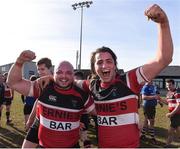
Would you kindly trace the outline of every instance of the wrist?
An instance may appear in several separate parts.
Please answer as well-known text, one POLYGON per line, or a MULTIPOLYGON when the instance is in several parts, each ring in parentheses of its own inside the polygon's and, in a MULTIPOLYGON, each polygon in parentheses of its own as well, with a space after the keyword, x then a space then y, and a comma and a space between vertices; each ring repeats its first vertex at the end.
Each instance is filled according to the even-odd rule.
POLYGON ((18 57, 15 63, 16 66, 21 67, 23 66, 24 62, 19 58, 18 57))
POLYGON ((169 21, 167 20, 162 22, 161 21, 160 26, 163 28, 167 28, 168 27, 169 29, 169 21))

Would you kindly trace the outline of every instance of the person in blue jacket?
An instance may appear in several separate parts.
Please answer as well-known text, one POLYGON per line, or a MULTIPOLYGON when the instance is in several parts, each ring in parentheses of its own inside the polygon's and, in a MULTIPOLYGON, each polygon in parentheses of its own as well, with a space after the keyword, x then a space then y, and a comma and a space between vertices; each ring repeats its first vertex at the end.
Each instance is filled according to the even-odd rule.
POLYGON ((141 133, 141 140, 147 140, 147 139, 146 135, 148 134, 150 135, 150 139, 153 144, 156 144, 157 142, 155 138, 155 131, 154 127, 155 121, 156 108, 158 101, 160 98, 159 92, 157 86, 153 85, 153 83, 151 82, 149 82, 145 84, 142 89, 141 92, 143 102, 142 106, 143 106, 144 117, 144 121, 143 126, 141 133))

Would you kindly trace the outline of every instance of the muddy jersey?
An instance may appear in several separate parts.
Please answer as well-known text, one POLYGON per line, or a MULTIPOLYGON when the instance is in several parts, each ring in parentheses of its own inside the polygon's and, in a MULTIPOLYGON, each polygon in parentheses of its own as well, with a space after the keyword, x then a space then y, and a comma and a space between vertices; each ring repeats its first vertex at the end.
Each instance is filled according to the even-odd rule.
MULTIPOLYGON (((173 91, 168 91, 167 96, 166 94, 166 98, 168 103, 168 110, 171 112, 174 110, 177 105, 177 103, 180 103, 180 89, 176 89, 173 91)), ((180 114, 180 110, 178 111, 177 112, 176 114, 180 114)))
POLYGON ((117 75, 116 79, 112 82, 108 88, 103 88, 101 83, 99 79, 91 81, 91 87, 90 89, 92 93, 94 100, 97 113, 98 131, 98 146, 102 148, 119 148, 121 147, 126 148, 130 148, 139 147, 139 130, 138 125, 139 121, 138 110, 138 98, 137 94, 139 94, 142 87, 141 83, 146 81, 145 77, 142 72, 142 68, 138 68, 128 72, 123 76, 117 75))
POLYGON ((78 141, 79 139, 80 116, 82 112, 89 112, 94 108, 93 99, 89 98, 88 94, 81 89, 75 85, 73 85, 71 89, 67 90, 63 90, 59 89, 59 87, 53 83, 50 83, 42 92, 39 98, 38 99, 38 103, 37 116, 40 121, 39 132, 38 131, 39 144, 44 147, 52 147, 57 148, 61 147, 65 148, 74 146, 78 141))

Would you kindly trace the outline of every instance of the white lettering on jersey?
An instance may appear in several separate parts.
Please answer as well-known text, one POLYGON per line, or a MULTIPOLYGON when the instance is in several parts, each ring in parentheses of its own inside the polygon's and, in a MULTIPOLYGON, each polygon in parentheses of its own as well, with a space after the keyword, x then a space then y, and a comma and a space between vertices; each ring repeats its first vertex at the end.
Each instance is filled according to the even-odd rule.
POLYGON ((49 129, 59 131, 68 131, 78 128, 80 126, 80 122, 79 121, 75 122, 64 122, 52 120, 46 118, 41 115, 40 116, 40 124, 49 129))
POLYGON ((117 126, 131 124, 139 124, 139 117, 137 113, 130 113, 128 114, 117 115, 111 116, 99 116, 98 114, 97 119, 98 125, 105 126, 117 126))
POLYGON ((62 130, 71 130, 72 129, 71 126, 73 124, 69 123, 65 123, 53 121, 50 121, 50 127, 51 129, 62 130))

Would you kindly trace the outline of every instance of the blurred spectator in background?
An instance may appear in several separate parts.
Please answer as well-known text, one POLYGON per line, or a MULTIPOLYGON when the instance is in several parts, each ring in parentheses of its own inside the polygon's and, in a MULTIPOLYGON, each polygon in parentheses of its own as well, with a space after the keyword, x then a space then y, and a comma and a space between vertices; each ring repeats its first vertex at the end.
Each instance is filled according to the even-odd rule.
POLYGON ((166 95, 166 100, 162 100, 161 98, 161 101, 169 105, 168 106, 169 113, 166 114, 166 115, 170 120, 170 126, 168 132, 168 137, 166 143, 167 144, 163 147, 169 148, 171 147, 171 143, 173 140, 173 139, 175 132, 179 133, 180 135, 180 89, 179 89, 175 87, 175 83, 174 80, 170 79, 166 81, 166 86, 168 91, 166 95))
POLYGON ((150 139, 153 144, 155 144, 157 143, 155 137, 155 131, 154 127, 155 121, 156 109, 157 103, 160 97, 159 92, 157 89, 157 86, 153 85, 152 80, 151 82, 147 82, 143 87, 141 91, 143 103, 144 119, 143 127, 141 133, 142 133, 141 138, 143 140, 147 140, 147 139, 146 135, 148 134, 150 135, 150 139))
POLYGON ((14 91, 10 88, 9 87, 6 82, 7 77, 8 73, 6 71, 3 75, 3 79, 4 83, 3 81, 4 90, 4 94, 2 99, 0 103, 1 105, 0 111, 0 115, 1 115, 3 107, 4 104, 6 107, 6 124, 10 124, 12 121, 12 119, 10 117, 10 111, 12 102, 14 95, 14 91))

